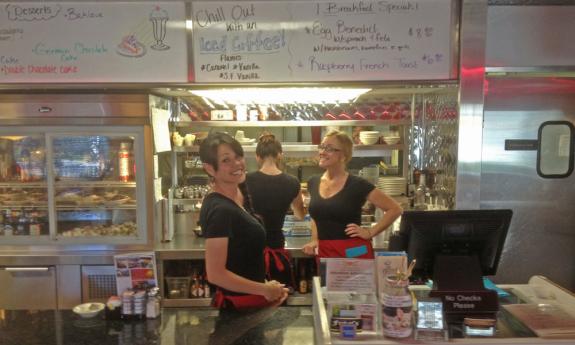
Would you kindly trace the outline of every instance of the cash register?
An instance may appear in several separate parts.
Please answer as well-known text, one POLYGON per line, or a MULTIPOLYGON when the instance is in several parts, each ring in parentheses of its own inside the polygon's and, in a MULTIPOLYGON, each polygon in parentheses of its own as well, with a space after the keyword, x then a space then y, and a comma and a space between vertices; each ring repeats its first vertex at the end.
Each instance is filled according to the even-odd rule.
POLYGON ((405 211, 402 217, 399 232, 390 242, 390 251, 405 250, 410 260, 417 259, 411 278, 412 282, 424 282, 431 278, 434 285, 428 297, 442 300, 443 311, 448 324, 463 324, 464 319, 495 319, 499 306, 497 293, 484 287, 483 276, 495 275, 504 245, 512 214, 512 210, 502 209, 487 209, 481 210, 417 211, 405 211))

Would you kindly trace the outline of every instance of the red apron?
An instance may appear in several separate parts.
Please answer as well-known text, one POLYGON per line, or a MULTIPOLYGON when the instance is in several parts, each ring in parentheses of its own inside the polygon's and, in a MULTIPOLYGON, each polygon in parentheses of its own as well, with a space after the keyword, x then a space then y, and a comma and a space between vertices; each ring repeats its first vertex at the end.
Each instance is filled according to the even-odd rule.
POLYGON ((374 254, 371 240, 367 240, 357 237, 339 240, 318 240, 318 258, 353 258, 372 259, 374 258, 374 254))
POLYGON ((271 303, 265 299, 265 297, 258 295, 226 295, 218 288, 212 300, 212 306, 222 310, 222 308, 229 309, 234 309, 239 311, 244 310, 262 308, 269 306, 271 303))
MULTIPOLYGON (((264 250, 264 258, 265 262, 266 276, 270 279, 274 279, 274 275, 271 269, 271 258, 273 257, 276 272, 283 272, 289 270, 288 272, 291 285, 295 287, 295 279, 291 267, 285 267, 291 262, 291 258, 289 252, 284 248, 278 248, 274 249, 266 246, 264 250)), ((280 280, 286 280, 287 276, 283 279, 277 279, 284 283, 288 283, 287 281, 283 282, 280 280)))

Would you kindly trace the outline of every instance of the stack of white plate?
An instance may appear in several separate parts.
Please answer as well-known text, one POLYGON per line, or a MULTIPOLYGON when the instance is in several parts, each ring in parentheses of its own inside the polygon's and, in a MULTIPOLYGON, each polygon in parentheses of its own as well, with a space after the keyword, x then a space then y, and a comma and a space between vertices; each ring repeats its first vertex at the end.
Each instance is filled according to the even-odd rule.
POLYGON ((359 135, 359 138, 362 144, 367 145, 372 145, 377 143, 379 139, 380 135, 380 131, 361 131, 359 135))
POLYGON ((378 188, 388 195, 391 196, 398 196, 406 193, 406 179, 403 177, 380 177, 378 181, 378 188))

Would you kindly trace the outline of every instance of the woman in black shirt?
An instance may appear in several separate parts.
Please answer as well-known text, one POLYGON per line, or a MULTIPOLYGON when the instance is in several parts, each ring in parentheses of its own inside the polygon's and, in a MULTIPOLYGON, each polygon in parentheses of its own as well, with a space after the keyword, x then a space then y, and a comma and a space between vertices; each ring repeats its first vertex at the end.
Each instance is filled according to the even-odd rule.
POLYGON ((373 258, 373 248, 370 239, 382 232, 396 220, 402 213, 402 208, 392 199, 366 180, 349 174, 346 170, 346 165, 352 157, 353 142, 345 133, 338 131, 331 131, 324 138, 319 148, 319 166, 325 169, 323 176, 314 176, 308 182, 308 190, 310 194, 310 200, 309 211, 312 218, 312 241, 303 246, 303 251, 310 256, 316 254, 320 257, 342 257, 373 258), (384 215, 372 228, 361 227, 361 209, 366 201, 370 201, 374 206, 384 211, 384 215))
POLYGON ((279 162, 282 157, 282 145, 272 134, 264 134, 259 138, 256 150, 256 158, 260 167, 258 171, 247 174, 246 180, 255 213, 262 218, 266 231, 266 247, 264 255, 268 279, 272 279, 294 287, 294 281, 292 273, 290 256, 285 247, 285 239, 282 229, 286 213, 291 206, 296 218, 301 220, 305 215, 303 200, 299 182, 296 178, 281 171, 279 167, 279 162))
POLYGON ((205 170, 211 178, 213 192, 204 198, 200 214, 200 223, 206 236, 205 249, 206 269, 208 280, 219 287, 214 297, 214 307, 240 309, 262 307, 281 303, 287 296, 287 289, 277 281, 266 281, 263 255, 265 244, 265 230, 255 217, 249 212, 250 204, 248 195, 240 186, 245 180, 245 162, 241 145, 229 135, 222 133, 214 133, 204 140, 200 147, 200 156, 205 170))

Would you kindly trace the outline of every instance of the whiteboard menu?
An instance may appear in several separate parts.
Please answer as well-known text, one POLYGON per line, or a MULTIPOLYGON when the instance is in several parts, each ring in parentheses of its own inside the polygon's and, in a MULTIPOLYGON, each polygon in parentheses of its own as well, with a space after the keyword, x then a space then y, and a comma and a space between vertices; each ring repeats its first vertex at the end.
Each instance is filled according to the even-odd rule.
POLYGON ((447 79, 457 77, 451 75, 454 31, 452 0, 382 0, 372 1, 363 0, 359 1, 232 1, 226 2, 210 1, 192 2, 193 42, 195 82, 259 82, 314 81, 387 80, 447 79))
POLYGON ((185 20, 184 2, 14 2, 0 4, 0 83, 25 82, 29 83, 60 82, 187 82, 187 54, 185 20))

